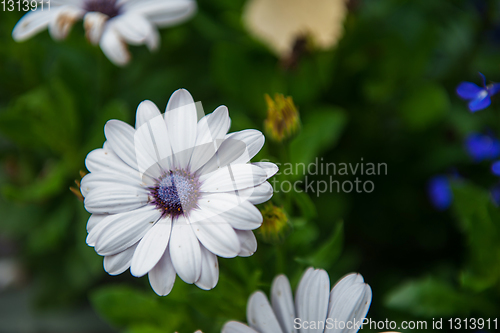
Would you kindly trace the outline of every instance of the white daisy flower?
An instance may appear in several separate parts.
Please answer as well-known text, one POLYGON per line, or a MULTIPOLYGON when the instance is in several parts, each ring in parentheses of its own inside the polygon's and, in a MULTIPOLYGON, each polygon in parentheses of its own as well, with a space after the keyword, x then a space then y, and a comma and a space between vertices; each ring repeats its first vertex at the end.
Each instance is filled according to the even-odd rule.
POLYGON ((183 21, 193 15, 196 9, 196 2, 192 0, 52 0, 50 10, 45 6, 43 10, 39 9, 28 13, 17 23, 12 32, 14 40, 23 41, 47 28, 53 39, 60 40, 66 38, 73 24, 78 20, 83 18, 87 37, 90 42, 95 45, 99 44, 105 55, 116 65, 124 65, 129 62, 130 56, 126 44, 137 45, 146 45, 151 51, 158 48, 160 40, 157 28, 174 25, 183 21))
POLYGON ((222 333, 287 333, 293 332, 338 333, 356 333, 367 313, 371 302, 372 294, 370 286, 364 282, 363 277, 359 274, 351 274, 344 277, 330 290, 330 283, 328 274, 325 270, 309 268, 302 277, 296 292, 294 302, 289 281, 284 275, 279 275, 274 279, 271 290, 271 305, 264 293, 258 291, 250 296, 247 306, 247 320, 250 326, 234 321, 227 322, 222 329, 222 333))
POLYGON ((87 226, 88 234, 87 243, 104 257, 104 268, 111 275, 120 274, 130 268, 132 275, 138 277, 148 274, 152 288, 158 295, 167 295, 172 289, 176 274, 187 283, 194 283, 202 289, 212 289, 218 281, 218 257, 250 256, 256 251, 257 243, 252 231, 262 224, 262 215, 254 205, 269 200, 274 192, 267 180, 279 170, 274 163, 247 163, 261 150, 265 137, 257 130, 248 130, 227 134, 230 124, 227 107, 221 106, 198 121, 196 105, 188 91, 183 89, 174 92, 167 105, 165 114, 161 115, 155 104, 149 101, 142 102, 137 109, 135 128, 121 121, 109 120, 104 129, 107 140, 102 148, 90 152, 86 159, 86 167, 91 172, 82 179, 81 188, 86 210, 92 213, 87 226))

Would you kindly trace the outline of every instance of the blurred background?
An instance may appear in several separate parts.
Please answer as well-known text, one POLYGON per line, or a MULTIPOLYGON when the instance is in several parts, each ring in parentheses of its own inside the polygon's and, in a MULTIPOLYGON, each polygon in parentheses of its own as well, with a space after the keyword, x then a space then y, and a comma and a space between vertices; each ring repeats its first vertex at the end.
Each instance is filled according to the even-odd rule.
POLYGON ((144 47, 130 47, 133 59, 124 69, 115 66, 96 48, 85 40, 82 23, 77 21, 66 41, 54 42, 46 31, 22 43, 13 42, 11 31, 24 12, 0 12, 0 332, 123 332, 136 333, 185 332, 218 332, 227 319, 245 321, 247 298, 258 288, 268 294, 274 275, 286 273, 294 290, 304 270, 310 265, 328 270, 332 283, 350 271, 360 272, 373 289, 373 301, 368 316, 374 320, 428 320, 430 328, 431 318, 444 318, 442 333, 449 331, 448 318, 496 318, 500 312, 500 211, 496 204, 498 179, 489 169, 498 151, 476 159, 466 144, 471 134, 487 134, 487 147, 500 136, 500 101, 494 99, 489 108, 472 114, 454 91, 461 81, 480 83, 479 71, 492 81, 500 81, 500 1, 492 0, 367 0, 335 1, 336 14, 324 20, 308 14, 329 11, 332 1, 266 0, 274 5, 263 8, 258 0, 199 0, 196 16, 181 25, 161 30, 161 48, 152 54, 144 47), (138 103, 149 98, 163 110, 172 92, 179 88, 187 88, 208 114, 221 104, 228 106, 232 121, 231 132, 253 127, 266 133, 266 146, 254 160, 266 159, 280 163, 310 163, 322 158, 324 163, 386 163, 388 172, 375 175, 313 175, 293 172, 276 176, 278 189, 269 205, 259 205, 265 216, 264 226, 256 231, 259 250, 250 258, 220 259, 220 281, 213 291, 203 291, 178 279, 170 296, 161 298, 151 290, 147 277, 133 278, 128 271, 112 278, 103 270, 101 257, 85 244, 87 213, 78 197, 69 190, 81 178, 86 154, 104 143, 103 126, 108 119, 119 119, 133 124, 138 103), (265 94, 291 96, 301 118, 292 117, 290 134, 273 137, 273 117, 269 117, 265 94), (306 181, 372 181, 374 191, 286 192, 278 187, 285 182, 306 181), (313 19, 318 28, 288 36, 279 23, 297 24, 313 19), (262 37, 259 27, 278 39, 278 44, 262 37), (296 11, 279 6, 298 6, 296 11), (295 19, 290 13, 305 13, 295 19))

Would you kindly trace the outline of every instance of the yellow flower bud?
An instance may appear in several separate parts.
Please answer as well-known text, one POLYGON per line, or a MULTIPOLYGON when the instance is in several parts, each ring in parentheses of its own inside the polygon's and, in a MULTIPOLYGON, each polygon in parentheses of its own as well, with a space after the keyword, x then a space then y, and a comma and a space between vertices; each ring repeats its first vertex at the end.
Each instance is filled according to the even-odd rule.
POLYGON ((300 126, 300 116, 291 96, 286 97, 282 94, 275 94, 274 101, 270 96, 266 94, 265 97, 268 109, 268 114, 264 124, 267 134, 276 141, 280 142, 292 136, 297 131, 300 126))
POLYGON ((268 241, 279 241, 287 230, 288 230, 289 224, 288 218, 283 208, 276 206, 271 203, 267 203, 261 210, 263 217, 263 222, 259 230, 264 239, 268 241))

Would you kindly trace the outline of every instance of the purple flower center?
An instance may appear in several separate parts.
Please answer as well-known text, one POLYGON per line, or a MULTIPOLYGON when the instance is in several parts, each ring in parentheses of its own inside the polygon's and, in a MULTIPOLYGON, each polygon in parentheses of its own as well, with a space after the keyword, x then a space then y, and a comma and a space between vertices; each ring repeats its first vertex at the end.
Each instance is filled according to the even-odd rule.
POLYGON ((154 204, 163 212, 164 216, 171 215, 169 216, 175 217, 189 213, 190 210, 197 207, 200 184, 198 178, 185 170, 177 170, 168 172, 157 180, 157 184, 151 190, 151 195, 154 199, 150 202, 154 204))
POLYGON ((117 0, 85 0, 84 9, 88 12, 99 12, 104 14, 111 18, 119 15, 120 11, 120 6, 116 4, 117 0))

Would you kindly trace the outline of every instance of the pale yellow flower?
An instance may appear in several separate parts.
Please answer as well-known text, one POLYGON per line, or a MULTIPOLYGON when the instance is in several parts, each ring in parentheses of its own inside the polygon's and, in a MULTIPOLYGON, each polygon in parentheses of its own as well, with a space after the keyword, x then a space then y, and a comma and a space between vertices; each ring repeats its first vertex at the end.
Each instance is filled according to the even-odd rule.
POLYGON ((346 0, 248 0, 243 15, 244 23, 253 36, 261 40, 270 47, 272 51, 281 57, 287 57, 291 52, 295 41, 299 38, 305 36, 311 39, 315 47, 321 49, 327 49, 336 45, 343 33, 343 23, 347 13, 347 7, 346 0))

